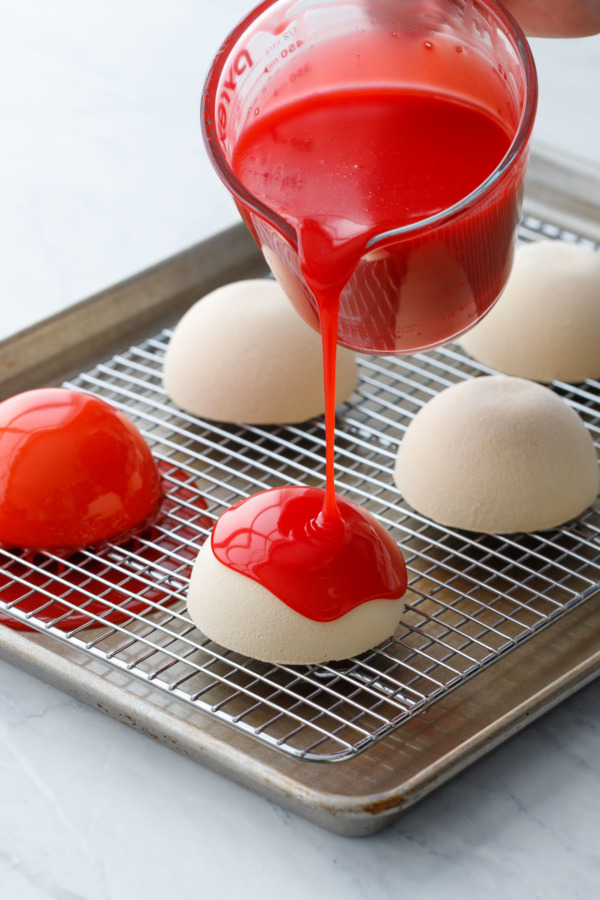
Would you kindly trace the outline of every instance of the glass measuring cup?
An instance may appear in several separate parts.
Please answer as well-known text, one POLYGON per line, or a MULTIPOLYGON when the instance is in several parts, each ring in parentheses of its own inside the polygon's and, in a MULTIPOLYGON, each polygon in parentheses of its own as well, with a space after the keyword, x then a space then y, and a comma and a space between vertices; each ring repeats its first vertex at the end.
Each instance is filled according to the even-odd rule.
POLYGON ((511 267, 522 200, 524 178, 537 99, 536 69, 527 43, 515 21, 492 0, 268 0, 248 15, 225 41, 210 70, 203 93, 202 118, 205 143, 214 166, 235 199, 238 209, 275 275, 300 314, 312 326, 319 329, 318 305, 303 276, 294 226, 246 188, 232 169, 232 157, 247 128, 256 119, 313 94, 352 87, 377 90, 382 85, 439 93, 478 107, 500 120, 510 136, 510 147, 499 164, 468 196, 426 218, 383 231, 370 238, 339 300, 338 342, 353 349, 380 354, 410 353, 443 343, 468 330, 490 307, 502 291, 511 267))

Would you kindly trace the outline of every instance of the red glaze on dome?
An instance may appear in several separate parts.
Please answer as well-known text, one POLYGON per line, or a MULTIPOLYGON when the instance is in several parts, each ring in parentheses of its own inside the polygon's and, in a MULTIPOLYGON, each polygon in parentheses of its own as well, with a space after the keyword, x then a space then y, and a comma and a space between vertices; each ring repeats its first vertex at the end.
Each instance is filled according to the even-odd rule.
POLYGON ((376 599, 398 599, 405 593, 407 585, 406 567, 400 549, 382 525, 368 512, 346 498, 336 497, 340 518, 327 518, 323 515, 324 491, 310 487, 281 487, 255 494, 231 507, 219 518, 212 532, 211 542, 213 553, 222 564, 256 581, 294 610, 307 618, 321 622, 338 619, 361 604, 376 599))
POLYGON ((155 462, 141 433, 128 418, 105 401, 91 395, 63 388, 44 388, 21 393, 0 403, 0 545, 27 550, 74 550, 127 534, 152 518, 162 498, 161 479, 155 462))

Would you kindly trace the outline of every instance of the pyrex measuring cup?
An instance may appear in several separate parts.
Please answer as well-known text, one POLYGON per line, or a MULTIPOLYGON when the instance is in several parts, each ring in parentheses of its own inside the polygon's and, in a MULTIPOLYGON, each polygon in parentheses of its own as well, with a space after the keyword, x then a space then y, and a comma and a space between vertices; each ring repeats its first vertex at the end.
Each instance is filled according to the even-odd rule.
POLYGON ((319 327, 317 305, 303 278, 299 260, 297 237, 292 225, 248 190, 235 175, 231 163, 235 146, 255 117, 277 110, 303 97, 348 86, 367 90, 389 85, 444 94, 478 107, 499 119, 511 137, 510 147, 498 166, 469 196, 425 219, 387 230, 371 238, 340 298, 338 342, 357 350, 384 354, 413 352, 443 343, 467 330, 487 311, 501 293, 511 267, 522 200, 524 176, 537 99, 536 70, 526 41, 515 21, 492 0, 267 0, 244 19, 225 41, 210 70, 203 93, 202 118, 206 145, 216 170, 232 194, 242 216, 275 275, 301 316, 315 328, 319 327))

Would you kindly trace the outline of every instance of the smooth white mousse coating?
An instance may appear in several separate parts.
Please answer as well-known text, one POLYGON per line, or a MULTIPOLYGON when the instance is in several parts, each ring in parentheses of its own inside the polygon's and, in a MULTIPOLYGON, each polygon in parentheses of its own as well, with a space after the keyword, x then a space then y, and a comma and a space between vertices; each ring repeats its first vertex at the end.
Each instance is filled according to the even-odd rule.
POLYGON ((288 664, 308 664, 348 658, 370 649, 392 635, 397 626, 404 607, 404 600, 377 599, 365 602, 338 619, 328 622, 319 622, 305 617, 292 609, 256 581, 225 566, 214 556, 209 538, 200 550, 190 578, 187 606, 191 619, 206 636, 229 649, 266 662, 288 664))
MULTIPOLYGON (((324 412, 324 398, 321 338, 294 310, 283 291, 276 282, 264 279, 254 279, 228 284, 210 293, 188 310, 175 328, 165 356, 163 378, 166 391, 178 406, 200 417, 219 421, 255 424, 281 424, 302 422, 324 412)), ((357 368, 353 352, 338 347, 336 387, 336 404, 342 403, 354 390, 357 379, 357 368)))
POLYGON ((522 245, 517 251, 513 268, 505 290, 491 311, 471 330, 460 339, 461 345, 473 358, 498 371, 542 382, 557 380, 571 383, 600 378, 600 254, 588 247, 557 240, 522 245))
POLYGON ((408 427, 398 452, 394 476, 396 484, 408 503, 417 511, 439 523, 456 528, 488 533, 530 532, 555 527, 577 516, 596 500, 599 484, 599 472, 596 452, 590 435, 579 415, 547 387, 522 379, 506 376, 485 376, 462 382, 444 390, 422 408, 408 427))

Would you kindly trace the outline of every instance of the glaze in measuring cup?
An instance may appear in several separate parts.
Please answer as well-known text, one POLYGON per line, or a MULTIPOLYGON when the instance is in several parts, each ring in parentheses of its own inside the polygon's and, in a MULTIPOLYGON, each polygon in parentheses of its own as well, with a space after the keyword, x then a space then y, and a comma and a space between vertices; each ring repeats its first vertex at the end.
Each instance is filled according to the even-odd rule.
POLYGON ((428 218, 381 233, 370 240, 340 298, 338 342, 356 350, 385 354, 410 353, 447 342, 470 328, 493 305, 503 288, 511 268, 522 201, 524 179, 537 99, 536 73, 529 46, 515 21, 492 0, 267 0, 244 19, 225 41, 210 70, 203 93, 202 118, 205 143, 216 170, 232 194, 242 216, 275 275, 301 316, 315 328, 319 327, 317 304, 302 276, 296 234, 289 222, 251 193, 237 178, 231 165, 233 151, 249 123, 257 117, 315 93, 347 87, 378 88, 383 84, 441 93, 477 106, 500 119, 511 137, 510 147, 498 166, 469 196, 428 218))

